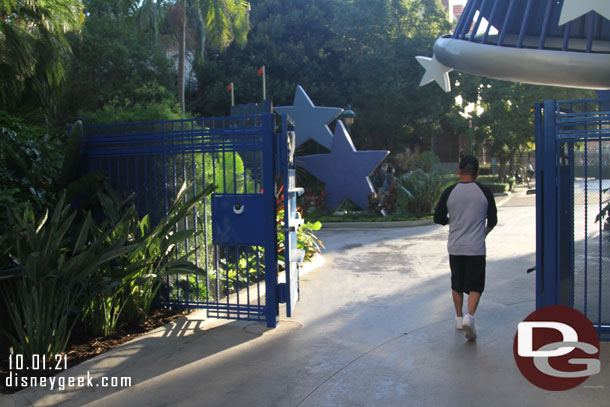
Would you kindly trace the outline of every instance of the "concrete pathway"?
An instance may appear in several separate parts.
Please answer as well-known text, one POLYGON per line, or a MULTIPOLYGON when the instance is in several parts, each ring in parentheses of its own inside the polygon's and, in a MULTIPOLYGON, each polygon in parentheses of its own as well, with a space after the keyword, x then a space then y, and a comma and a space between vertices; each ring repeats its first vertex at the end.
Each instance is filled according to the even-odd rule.
POLYGON ((62 376, 130 377, 133 386, 124 390, 98 387, 60 390, 28 389, 0 399, 0 406, 135 406, 151 407, 174 406, 438 406, 607 406, 610 399, 610 343, 603 343, 601 352, 602 372, 573 390, 554 393, 540 390, 525 380, 515 365, 512 347, 517 324, 534 310, 534 275, 524 271, 535 264, 535 220, 534 197, 526 197, 522 191, 508 200, 499 210, 499 226, 488 236, 488 279, 477 317, 478 342, 468 342, 454 326, 446 248, 447 228, 428 226, 412 228, 347 230, 331 229, 319 233, 326 246, 324 265, 301 278, 301 296, 294 319, 282 321, 279 328, 269 331, 263 324, 206 320, 204 312, 198 312, 67 371, 62 376))

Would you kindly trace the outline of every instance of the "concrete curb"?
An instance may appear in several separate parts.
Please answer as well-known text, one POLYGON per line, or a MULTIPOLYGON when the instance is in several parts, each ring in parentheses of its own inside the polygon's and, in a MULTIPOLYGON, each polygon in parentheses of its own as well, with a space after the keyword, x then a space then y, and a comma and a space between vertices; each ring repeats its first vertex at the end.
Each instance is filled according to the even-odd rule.
POLYGON ((301 266, 299 270, 299 274, 301 277, 318 268, 322 266, 326 263, 326 261, 322 255, 318 253, 316 253, 310 262, 304 262, 302 266, 301 266))
POLYGON ((425 220, 403 221, 379 222, 327 222, 322 224, 322 229, 349 229, 372 228, 385 228, 408 227, 412 227, 432 225, 434 221, 431 219, 423 219, 425 220))

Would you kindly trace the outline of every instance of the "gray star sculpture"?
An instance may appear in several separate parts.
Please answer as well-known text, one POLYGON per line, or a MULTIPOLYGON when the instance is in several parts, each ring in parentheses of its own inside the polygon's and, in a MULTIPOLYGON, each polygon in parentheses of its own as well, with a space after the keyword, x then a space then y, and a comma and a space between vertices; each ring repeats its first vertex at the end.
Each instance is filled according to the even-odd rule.
POLYGON ((374 170, 389 153, 389 151, 357 151, 343 123, 338 120, 329 154, 324 154, 296 157, 297 163, 326 184, 326 204, 332 207, 337 207, 347 198, 362 208, 367 210, 368 196, 374 192, 369 176, 374 170))
POLYGON ((296 142, 297 147, 312 139, 326 148, 330 149, 332 144, 333 136, 328 124, 337 118, 344 110, 340 108, 328 107, 316 107, 310 99, 300 84, 296 89, 293 106, 281 107, 274 107, 274 111, 280 114, 285 114, 291 117, 295 124, 296 142))

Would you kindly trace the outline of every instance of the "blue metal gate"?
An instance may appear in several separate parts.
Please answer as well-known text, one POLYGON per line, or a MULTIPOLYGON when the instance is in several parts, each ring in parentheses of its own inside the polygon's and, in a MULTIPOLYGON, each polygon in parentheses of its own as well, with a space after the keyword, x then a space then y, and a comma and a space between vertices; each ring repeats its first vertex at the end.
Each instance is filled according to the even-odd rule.
POLYGON ((536 106, 536 165, 537 251, 536 304, 537 308, 549 305, 564 305, 572 307, 584 313, 596 327, 602 339, 610 340, 610 232, 605 230, 603 217, 598 219, 609 198, 610 178, 610 109, 607 102, 596 100, 575 101, 547 101, 536 106))
MULTIPOLYGON (((194 195, 211 183, 216 183, 217 190, 198 204, 183 223, 175 226, 175 232, 188 228, 198 228, 202 233, 194 239, 184 241, 177 250, 183 253, 193 252, 188 259, 204 270, 204 274, 182 274, 166 279, 160 291, 162 305, 190 308, 206 308, 209 317, 259 321, 266 321, 268 326, 275 327, 278 320, 280 299, 288 302, 297 295, 278 283, 278 264, 276 218, 277 207, 276 198, 278 174, 288 174, 287 145, 289 134, 285 116, 281 134, 274 133, 274 117, 271 113, 254 116, 207 118, 185 120, 93 126, 85 126, 84 159, 86 171, 103 170, 110 184, 125 195, 134 194, 135 204, 141 214, 149 214, 154 224, 164 216, 185 181, 194 195)), ((287 240, 286 253, 288 264, 291 249, 287 240)))

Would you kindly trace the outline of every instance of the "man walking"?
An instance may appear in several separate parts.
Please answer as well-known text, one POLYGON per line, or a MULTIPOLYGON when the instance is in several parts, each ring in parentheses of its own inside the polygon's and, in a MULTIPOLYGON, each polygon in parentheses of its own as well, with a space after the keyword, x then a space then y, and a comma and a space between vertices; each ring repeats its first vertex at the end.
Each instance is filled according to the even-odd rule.
POLYGON ((434 222, 443 225, 449 224, 448 250, 451 273, 451 281, 452 295, 456 313, 456 329, 464 329, 466 338, 470 340, 475 340, 477 336, 475 328, 474 317, 485 283, 486 250, 485 241, 486 235, 497 225, 497 210, 493 194, 490 189, 474 181, 479 173, 479 162, 473 155, 465 155, 460 161, 458 170, 459 182, 450 186, 443 192, 435 209, 434 222), (467 303, 468 313, 464 316, 462 312, 464 293, 469 294, 467 303))

